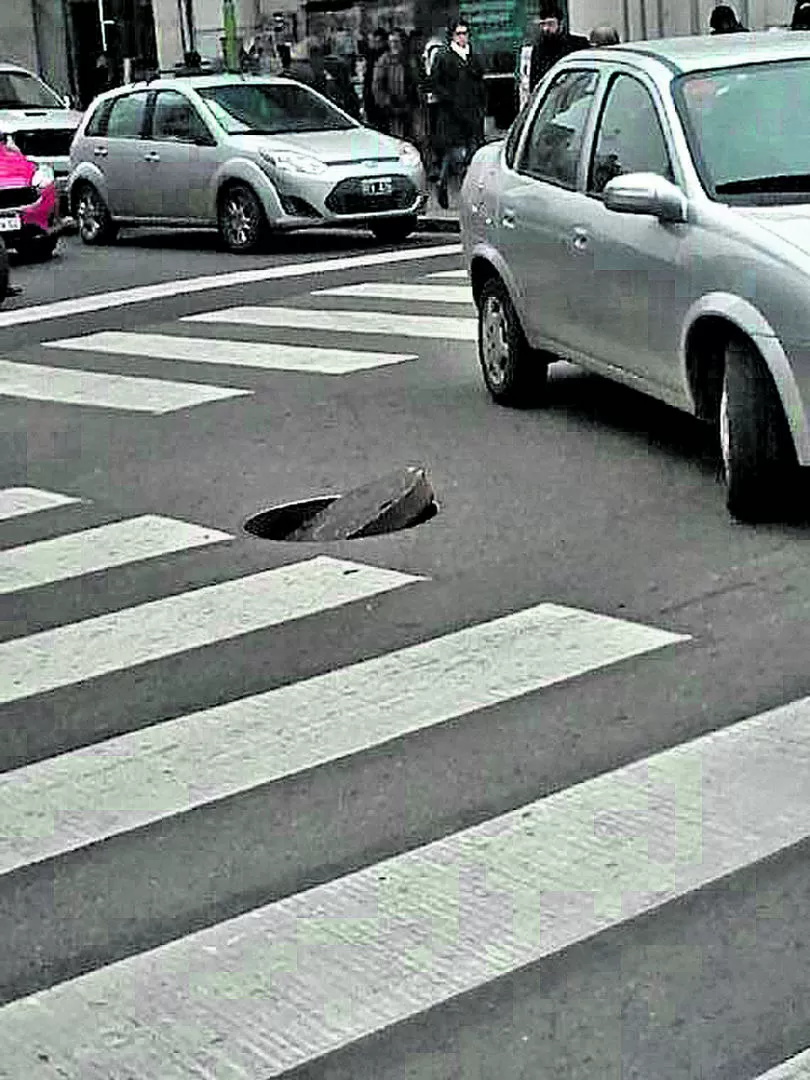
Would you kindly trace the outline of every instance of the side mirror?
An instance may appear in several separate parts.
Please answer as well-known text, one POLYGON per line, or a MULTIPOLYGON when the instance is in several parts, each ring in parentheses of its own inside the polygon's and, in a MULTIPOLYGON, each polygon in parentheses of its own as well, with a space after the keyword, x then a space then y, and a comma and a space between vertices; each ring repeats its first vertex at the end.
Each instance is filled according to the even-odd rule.
POLYGON ((604 201, 606 208, 615 212, 654 216, 663 222, 686 222, 688 217, 688 201, 679 188, 664 177, 653 173, 632 173, 617 177, 608 182, 604 190, 604 201))

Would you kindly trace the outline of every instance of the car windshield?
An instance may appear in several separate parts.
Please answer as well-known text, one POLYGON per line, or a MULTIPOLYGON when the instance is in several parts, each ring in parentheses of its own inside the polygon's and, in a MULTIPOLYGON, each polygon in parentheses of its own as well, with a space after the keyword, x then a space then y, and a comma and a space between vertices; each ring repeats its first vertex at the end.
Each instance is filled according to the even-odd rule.
POLYGON ((346 130, 357 126, 353 121, 303 86, 293 83, 269 83, 259 84, 246 82, 199 88, 198 92, 211 110, 219 123, 229 134, 276 134, 318 131, 346 130))
POLYGON ((53 91, 33 75, 24 72, 8 71, 0 71, 0 109, 49 108, 64 108, 63 103, 53 91))
POLYGON ((810 61, 803 59, 692 74, 681 78, 675 90, 676 101, 690 139, 694 158, 705 187, 712 196, 724 201, 752 203, 805 202, 810 200, 810 61))

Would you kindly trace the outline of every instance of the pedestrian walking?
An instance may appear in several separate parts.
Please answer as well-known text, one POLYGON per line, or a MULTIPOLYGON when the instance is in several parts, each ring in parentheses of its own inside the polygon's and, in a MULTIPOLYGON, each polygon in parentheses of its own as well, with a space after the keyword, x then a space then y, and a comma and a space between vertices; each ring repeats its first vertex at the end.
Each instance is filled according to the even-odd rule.
POLYGON ((528 88, 529 94, 547 72, 558 60, 572 52, 589 48, 590 42, 583 36, 570 34, 565 27, 563 11, 557 0, 541 0, 535 24, 535 38, 532 45, 528 68, 528 88))
POLYGON ((404 33, 396 28, 388 35, 388 49, 376 62, 373 73, 372 90, 375 105, 381 115, 385 117, 385 129, 389 134, 406 139, 413 139, 414 115, 418 107, 418 92, 409 58, 406 51, 404 33))
POLYGON ((791 30, 802 30, 806 31, 810 30, 810 0, 797 0, 791 23, 791 30))
POLYGON ((440 207, 447 209, 449 205, 449 185, 452 179, 460 183, 474 153, 483 142, 485 95, 482 66, 470 48, 468 23, 458 20, 450 26, 449 44, 438 53, 432 67, 431 85, 436 98, 436 152, 441 164, 437 184, 437 196, 440 207))
POLYGON ((374 69, 378 60, 384 55, 388 47, 388 33, 383 29, 379 27, 373 31, 370 43, 365 52, 365 67, 363 77, 363 106, 365 122, 368 126, 380 129, 380 123, 384 124, 385 117, 380 112, 375 102, 373 92, 373 81, 374 69))
POLYGON ((723 4, 717 4, 713 10, 710 17, 710 31, 712 35, 743 32, 747 32, 747 28, 739 20, 734 10, 729 5, 723 4))

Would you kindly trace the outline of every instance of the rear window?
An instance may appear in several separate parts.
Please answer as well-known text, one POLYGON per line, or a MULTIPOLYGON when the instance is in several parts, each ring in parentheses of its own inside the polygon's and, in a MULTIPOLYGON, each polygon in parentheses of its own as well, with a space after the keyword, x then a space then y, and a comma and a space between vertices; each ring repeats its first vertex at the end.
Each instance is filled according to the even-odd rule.
POLYGON ((101 103, 97 106, 90 119, 85 130, 85 134, 89 136, 104 136, 107 132, 107 123, 113 102, 108 100, 101 103))
POLYGON ((0 72, 0 109, 17 109, 34 108, 63 109, 65 106, 56 93, 34 75, 24 72, 6 72, 0 72))
POLYGON ((107 135, 111 138, 139 138, 143 129, 147 98, 147 93, 137 93, 116 98, 112 103, 107 120, 107 135))

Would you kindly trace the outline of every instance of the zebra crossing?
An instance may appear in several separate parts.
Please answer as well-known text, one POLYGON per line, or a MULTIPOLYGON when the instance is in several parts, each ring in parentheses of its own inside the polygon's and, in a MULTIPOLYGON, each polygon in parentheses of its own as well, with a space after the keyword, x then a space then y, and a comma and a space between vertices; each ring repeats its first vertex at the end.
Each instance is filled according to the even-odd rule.
MULTIPOLYGON (((122 364, 131 356, 171 364, 197 365, 258 372, 271 371, 341 376, 419 360, 418 351, 402 350, 400 344, 429 340, 464 344, 475 342, 477 331, 469 285, 450 283, 449 279, 426 276, 423 282, 363 282, 347 286, 312 290, 311 296, 326 306, 312 308, 277 305, 238 306, 203 311, 180 319, 183 327, 229 326, 296 333, 296 344, 183 334, 179 332, 105 331, 43 342, 44 349, 77 358, 87 353, 99 358, 114 357, 122 364), (396 338, 396 349, 354 348, 335 343, 327 345, 305 342, 311 332, 396 338), (397 310, 367 310, 354 306, 367 300, 450 309, 453 315, 397 310), (328 306, 332 298, 354 302, 351 308, 328 306)), ((254 389, 229 386, 227 377, 214 383, 142 377, 67 367, 0 360, 0 396, 61 404, 87 406, 160 415, 252 394, 254 389)), ((466 271, 451 271, 455 281, 466 271)))
MULTIPOLYGON (((623 925, 806 839, 810 831, 810 698, 747 719, 569 787, 518 808, 246 910, 146 948, 135 943, 30 992, 5 993, 0 1011, 0 1077, 164 1080, 268 1078, 311 1064, 614 927, 623 925)), ((159 914, 142 910, 136 889, 115 873, 116 859, 158 885, 174 850, 174 874, 194 876, 197 860, 238 881, 250 876, 258 857, 254 846, 235 844, 228 816, 240 800, 265 799, 269 821, 280 820, 296 777, 305 793, 314 776, 375 751, 510 701, 530 697, 619 664, 691 647, 683 633, 546 601, 306 678, 174 717, 144 715, 136 729, 22 765, 0 775, 0 905, 8 947, 0 965, 7 986, 36 887, 54 899, 37 917, 58 938, 61 927, 56 897, 88 897, 89 915, 78 914, 77 941, 106 897, 118 922, 146 927, 159 914), (198 814, 207 821, 201 848, 198 814)), ((366 600, 432 588, 425 576, 319 555, 126 607, 112 590, 114 610, 0 643, 0 698, 7 706, 108 675, 342 610, 369 620, 366 600)), ((145 571, 165 557, 196 559, 206 548, 254 542, 194 523, 146 513, 83 529, 79 496, 31 488, 0 490, 0 523, 71 510, 73 531, 0 551, 0 581, 7 596, 141 564, 145 571)))

